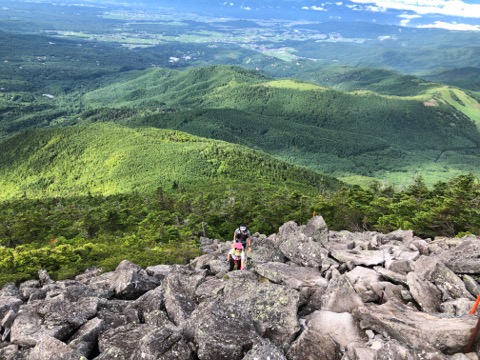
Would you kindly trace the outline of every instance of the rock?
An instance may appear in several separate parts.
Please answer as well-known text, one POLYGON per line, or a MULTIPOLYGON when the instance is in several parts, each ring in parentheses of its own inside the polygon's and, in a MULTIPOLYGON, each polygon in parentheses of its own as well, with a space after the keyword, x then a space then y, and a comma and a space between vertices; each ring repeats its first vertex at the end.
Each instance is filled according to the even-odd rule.
POLYGON ((349 282, 353 287, 355 291, 360 297, 363 302, 371 302, 378 301, 382 296, 383 287, 380 284, 380 275, 374 270, 362 267, 356 267, 351 271, 344 273, 349 282))
POLYGON ((69 302, 62 299, 54 299, 47 301, 35 301, 21 307, 12 325, 10 335, 12 343, 24 346, 34 346, 46 335, 61 340, 66 340, 75 331, 81 326, 96 315, 98 302, 98 298, 83 298, 76 302, 69 302))
POLYGON ((132 302, 125 300, 121 300, 113 299, 115 300, 104 301, 100 301, 98 307, 97 316, 104 321, 107 328, 113 328, 132 323, 138 324, 141 323, 140 315, 138 309, 133 306, 132 302))
POLYGON ((441 254, 441 258, 447 267, 456 273, 465 274, 480 274, 480 240, 473 238, 469 238, 458 243, 458 245, 445 251, 441 254))
POLYGON ((104 320, 97 318, 93 318, 79 328, 79 330, 69 339, 68 346, 73 349, 77 352, 88 358, 92 352, 92 350, 98 346, 98 335, 105 330, 106 326, 104 320))
POLYGON ((395 359, 418 360, 422 359, 441 360, 448 360, 448 357, 436 351, 428 350, 421 350, 419 351, 413 350, 401 344, 394 340, 392 340, 383 345, 376 353, 375 360, 388 360, 395 359))
POLYGON ((169 318, 178 326, 183 327, 187 322, 189 317, 196 308, 195 293, 196 289, 201 283, 205 281, 205 272, 197 272, 190 270, 183 266, 174 266, 162 282, 162 288, 164 296, 165 306, 169 318))
POLYGON ((347 276, 343 275, 337 274, 330 281, 326 290, 322 298, 322 309, 325 310, 341 313, 346 312, 350 312, 359 307, 363 306, 362 298, 358 295, 349 281, 347 276))
POLYGON ((53 283, 53 282, 48 273, 46 270, 42 269, 43 270, 39 270, 38 273, 39 281, 42 286, 45 285, 53 283))
POLYGON ((277 360, 287 360, 287 358, 282 350, 281 350, 273 344, 267 339, 262 339, 261 341, 254 344, 252 349, 244 356, 242 360, 258 360, 262 359, 277 360))
POLYGON ((394 257, 388 251, 382 250, 336 250, 331 252, 331 256, 340 263, 344 263, 351 262, 356 266, 371 266, 382 265, 387 261, 392 259, 394 257))
POLYGON ((200 360, 238 360, 242 359, 255 343, 260 342, 260 337, 254 327, 254 322, 251 316, 245 308, 241 306, 230 304, 223 304, 215 301, 202 303, 198 307, 192 314, 190 324, 188 331, 193 339, 198 350, 197 355, 200 360))
POLYGON ((228 305, 234 305, 247 311, 255 323, 258 331, 261 336, 269 339, 277 346, 282 349, 286 348, 293 341, 300 329, 297 317, 297 312, 299 300, 299 293, 296 291, 283 286, 266 282, 258 282, 256 278, 249 274, 244 272, 238 272, 238 277, 231 278, 225 283, 223 302, 228 305))
POLYGON ((291 265, 275 262, 269 262, 267 263, 256 265, 255 272, 275 283, 285 285, 290 288, 297 289, 307 286, 316 287, 321 287, 326 288, 328 282, 322 277, 320 272, 317 269, 302 267, 295 265, 291 265))
POLYGON ((138 343, 138 346, 131 357, 133 359, 155 360, 159 359, 166 360, 190 360, 192 357, 192 352, 182 335, 179 329, 172 324, 169 324, 151 331, 142 337, 138 343))
POLYGON ((407 283, 409 287, 410 292, 413 297, 422 310, 426 312, 440 312, 440 305, 442 301, 442 296, 441 292, 435 285, 428 281, 422 279, 418 274, 414 272, 410 272, 407 276, 407 283))
POLYGON ((463 281, 451 270, 442 263, 439 259, 425 256, 421 256, 414 264, 415 272, 420 275, 424 279, 433 283, 437 286, 442 293, 442 297, 444 301, 452 299, 465 298, 474 299, 467 290, 463 281))
POLYGON ((312 237, 309 237, 303 232, 304 228, 300 227, 294 222, 290 222, 285 224, 280 228, 278 240, 280 243, 280 250, 289 260, 300 266, 313 267, 321 267, 323 259, 327 257, 328 251, 318 242, 314 241, 312 237))
POLYGON ((145 269, 146 273, 150 276, 154 277, 158 282, 160 282, 167 276, 171 269, 171 265, 157 265, 155 266, 150 266, 145 269))
POLYGON ((124 325, 114 328, 109 329, 99 335, 98 346, 100 353, 107 351, 111 348, 119 349, 121 354, 127 359, 130 359, 137 352, 139 345, 139 341, 146 335, 156 329, 154 326, 146 324, 136 324, 132 323, 130 324, 124 325))
POLYGON ((14 284, 16 283, 8 283, 4 285, 0 291, 0 298, 3 297, 19 297, 20 295, 20 293, 18 287, 14 284))
POLYGON ((20 307, 23 303, 19 298, 11 296, 3 296, 5 297, 0 297, 0 319, 3 319, 8 312, 12 311, 16 313, 17 313, 20 307))
POLYGON ((113 280, 111 284, 111 291, 112 289, 116 297, 122 299, 135 299, 137 298, 146 292, 156 287, 161 283, 153 277, 150 277, 147 272, 137 265, 132 263, 127 260, 123 260, 117 267, 114 273, 113 280))
POLYGON ((66 344, 59 340, 50 336, 43 336, 38 342, 28 356, 26 360, 49 360, 53 359, 66 360, 88 360, 82 354, 77 352, 66 345, 66 344))
POLYGON ((304 233, 306 236, 313 239, 313 241, 318 242, 322 244, 325 244, 329 242, 329 231, 326 223, 322 216, 315 216, 309 220, 305 228, 304 233))
POLYGON ((259 239, 252 239, 252 252, 248 254, 249 258, 249 262, 253 264, 259 264, 271 262, 278 262, 282 263, 286 261, 286 257, 285 256, 280 249, 278 245, 278 241, 275 236, 271 236, 271 237, 259 239))
POLYGON ((363 307, 357 309, 353 311, 353 316, 360 320, 362 328, 372 329, 378 333, 385 333, 390 337, 411 348, 432 351, 439 351, 448 355, 463 351, 467 344, 472 328, 476 326, 477 319, 470 317, 455 318, 447 317, 443 317, 438 314, 429 314, 416 310, 401 304, 390 301, 382 305, 367 304, 363 307))
POLYGON ((480 286, 474 278, 466 274, 462 276, 462 279, 464 283, 466 288, 473 297, 476 298, 480 295, 480 286))
POLYGON ((471 300, 463 298, 452 300, 442 303, 440 306, 441 312, 453 316, 460 316, 469 315, 469 314, 473 307, 475 302, 471 300))

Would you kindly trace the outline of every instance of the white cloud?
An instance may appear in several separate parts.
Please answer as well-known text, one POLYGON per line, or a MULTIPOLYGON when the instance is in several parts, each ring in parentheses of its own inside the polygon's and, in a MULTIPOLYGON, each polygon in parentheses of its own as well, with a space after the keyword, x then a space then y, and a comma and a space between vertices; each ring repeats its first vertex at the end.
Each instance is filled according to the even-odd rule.
POLYGON ((411 11, 415 13, 423 15, 430 14, 437 14, 449 16, 455 16, 469 18, 480 18, 480 4, 470 4, 460 0, 380 0, 351 0, 353 3, 370 5, 373 4, 378 7, 389 9, 411 11))
POLYGON ((449 30, 468 31, 480 31, 480 26, 478 25, 461 24, 455 23, 449 23, 438 21, 434 22, 436 23, 425 25, 420 25, 416 27, 421 28, 437 28, 449 30))
POLYGON ((307 7, 309 6, 304 6, 300 9, 304 10, 308 10, 323 11, 328 11, 324 8, 319 6, 315 6, 307 7))
POLYGON ((387 9, 383 7, 373 6, 368 6, 365 8, 369 11, 374 12, 386 12, 387 9))
POLYGON ((242 10, 247 10, 248 11, 253 10, 251 8, 247 6, 248 7, 242 6, 241 7, 242 10))

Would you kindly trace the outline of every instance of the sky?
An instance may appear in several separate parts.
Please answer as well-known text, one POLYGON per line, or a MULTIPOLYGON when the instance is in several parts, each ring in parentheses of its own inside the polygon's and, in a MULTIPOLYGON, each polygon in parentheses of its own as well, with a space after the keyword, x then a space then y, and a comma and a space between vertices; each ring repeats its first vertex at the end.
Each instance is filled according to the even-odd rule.
POLYGON ((442 28, 452 30, 471 30, 480 31, 480 1, 476 0, 352 0, 343 2, 336 2, 343 5, 368 11, 380 13, 392 10, 399 11, 399 25, 408 26, 412 26, 412 22, 417 22, 421 19, 424 20, 421 25, 416 25, 416 27, 431 28, 442 28), (426 22, 425 18, 433 20, 430 23, 426 22))

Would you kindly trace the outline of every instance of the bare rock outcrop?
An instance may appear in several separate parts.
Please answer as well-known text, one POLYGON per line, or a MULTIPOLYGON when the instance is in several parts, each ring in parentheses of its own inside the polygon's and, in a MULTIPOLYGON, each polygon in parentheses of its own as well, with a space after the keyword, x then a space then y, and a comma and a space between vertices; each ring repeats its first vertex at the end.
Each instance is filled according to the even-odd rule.
POLYGON ((314 217, 305 226, 286 222, 275 235, 254 234, 246 271, 229 271, 225 259, 232 242, 201 238, 204 254, 185 265, 157 265, 143 269, 125 259, 115 270, 106 273, 94 267, 71 280, 55 281, 44 271, 39 271, 39 278, 19 284, 7 284, 0 291, 0 359, 17 360, 68 359, 97 360, 176 359, 183 360, 252 359, 291 360, 380 360, 393 359, 480 360, 479 336, 471 342, 472 329, 477 325, 480 310, 470 315, 480 289, 478 281, 480 274, 480 239, 476 237, 421 239, 408 230, 398 230, 390 233, 330 231, 322 217, 314 217))

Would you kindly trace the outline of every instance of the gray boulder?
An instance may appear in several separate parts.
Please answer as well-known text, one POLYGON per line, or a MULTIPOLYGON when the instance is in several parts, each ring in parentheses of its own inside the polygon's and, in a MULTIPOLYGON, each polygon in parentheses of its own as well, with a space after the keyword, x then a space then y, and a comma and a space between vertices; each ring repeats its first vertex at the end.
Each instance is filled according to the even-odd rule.
POLYGON ((353 311, 353 316, 360 320, 362 328, 367 329, 372 329, 378 333, 387 335, 405 345, 418 350, 439 351, 448 355, 463 351, 467 344, 471 331, 476 325, 477 319, 470 317, 443 317, 439 314, 428 314, 411 308, 396 302, 390 301, 382 305, 376 305, 368 304, 353 311))
POLYGON ((192 314, 188 333, 192 338, 196 345, 198 358, 201 360, 238 360, 242 359, 255 343, 260 342, 260 337, 254 326, 254 322, 251 316, 244 307, 232 304, 225 304, 214 301, 201 303, 198 307, 192 314))
POLYGON ((459 242, 457 246, 444 251, 441 255, 441 258, 447 267, 456 273, 465 274, 480 274, 480 241, 475 238, 469 238, 459 242))
POLYGON ((97 314, 98 298, 83 298, 76 302, 69 302, 62 299, 54 299, 47 301, 38 300, 27 304, 21 307, 12 325, 10 335, 12 343, 24 346, 34 346, 46 335, 62 340, 66 340, 81 326, 97 314))
POLYGON ((188 360, 192 359, 192 352, 178 328, 171 324, 153 330, 144 335, 138 342, 138 346, 131 357, 131 359, 158 360, 156 359, 169 360, 188 360))
POLYGON ((315 287, 326 287, 328 283, 326 279, 323 278, 318 270, 313 268, 302 267, 294 264, 288 265, 283 263, 273 262, 269 262, 267 263, 256 265, 255 272, 275 283, 285 285, 290 288, 297 289, 308 286, 315 287))
POLYGON ((328 256, 328 251, 322 246, 320 242, 314 241, 312 237, 307 236, 304 232, 304 227, 300 226, 293 222, 289 222, 280 227, 278 239, 280 243, 279 247, 282 253, 291 261, 300 266, 315 267, 319 268, 322 264, 322 260, 328 256))
POLYGON ((100 353, 106 352, 110 349, 118 349, 121 354, 127 359, 133 359, 133 354, 137 353, 139 346, 139 341, 146 335, 156 329, 154 326, 146 324, 127 324, 119 327, 108 329, 100 334, 98 340, 98 346, 100 353))
POLYGON ((311 337, 320 336, 322 338, 329 337, 342 349, 346 348, 349 343, 360 342, 366 340, 366 336, 362 332, 355 318, 349 313, 338 313, 320 310, 313 313, 306 318, 306 326, 307 328, 304 333, 312 332, 311 337))
POLYGON ((101 319, 97 318, 93 318, 79 328, 79 330, 69 339, 68 346, 72 349, 79 353, 88 358, 92 352, 94 348, 98 347, 98 335, 106 329, 105 322, 101 319))
POLYGON ((440 290, 432 283, 428 281, 421 278, 418 274, 414 272, 410 272, 407 276, 407 283, 409 287, 409 291, 417 303, 423 311, 428 312, 440 312, 440 305, 442 301, 442 294, 440 290))
POLYGON ((80 353, 69 347, 66 344, 59 340, 50 336, 43 336, 38 342, 31 352, 30 352, 26 360, 49 360, 53 359, 64 360, 87 360, 87 358, 80 353))
POLYGON ((122 299, 135 299, 137 298, 146 292, 158 286, 161 283, 154 277, 149 276, 146 271, 137 265, 132 263, 127 260, 123 260, 117 267, 114 272, 113 279, 110 286, 116 297, 122 299))
POLYGON ((223 302, 228 305, 233 305, 246 310, 255 323, 257 330, 261 336, 270 339, 274 344, 283 349, 289 346, 296 336, 300 329, 297 315, 299 300, 299 292, 281 285, 273 284, 269 282, 258 282, 256 278, 246 272, 239 272, 225 282, 223 302))
POLYGON ((363 306, 363 302, 360 296, 356 292, 349 280, 347 276, 337 273, 329 282, 326 290, 322 298, 322 309, 325 310, 341 313, 346 312, 351 312, 359 307, 363 306))
POLYGON ((172 269, 162 282, 162 288, 164 296, 165 308, 170 319, 178 326, 182 327, 188 323, 189 323, 189 317, 195 309, 197 305, 196 303, 195 292, 198 286, 205 281, 205 271, 199 272, 191 270, 184 266, 174 266, 172 269))

